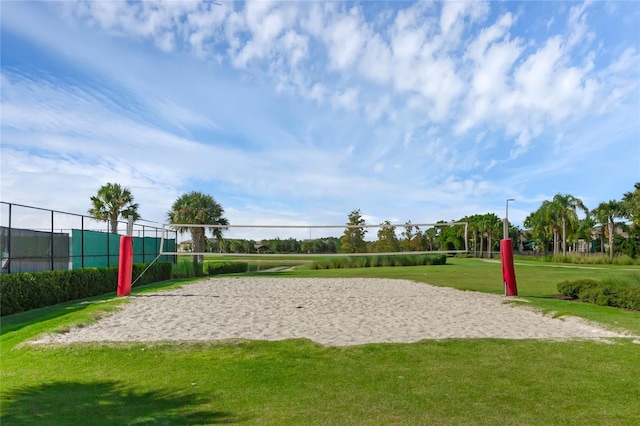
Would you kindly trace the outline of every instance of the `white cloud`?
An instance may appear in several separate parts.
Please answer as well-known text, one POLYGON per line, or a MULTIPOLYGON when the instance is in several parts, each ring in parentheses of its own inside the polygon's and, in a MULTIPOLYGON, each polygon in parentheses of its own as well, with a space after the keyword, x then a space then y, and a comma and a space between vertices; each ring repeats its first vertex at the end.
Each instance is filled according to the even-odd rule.
POLYGON ((440 28, 442 33, 445 37, 452 35, 457 38, 462 31, 466 17, 470 22, 474 22, 478 20, 482 20, 489 12, 489 8, 487 3, 483 1, 449 1, 443 3, 442 11, 440 19, 440 28))
MULTIPOLYGON (((484 199, 501 198, 514 175, 523 193, 533 181, 513 170, 532 169, 538 181, 562 174, 553 170, 567 165, 549 158, 557 133, 565 134, 560 150, 573 146, 580 138, 566 129, 581 125, 593 130, 580 135, 612 133, 617 141, 628 141, 638 124, 604 124, 611 115, 637 113, 640 57, 636 45, 623 41, 615 45, 616 33, 602 35, 598 14, 603 8, 596 3, 570 5, 554 15, 529 16, 527 7, 487 2, 391 3, 381 11, 366 2, 354 7, 338 2, 225 2, 183 2, 150 2, 10 3, 3 11, 3 33, 18 35, 41 50, 64 66, 44 71, 2 68, 3 190, 6 158, 20 159, 20 175, 26 181, 39 182, 28 163, 68 178, 54 179, 57 184, 81 191, 76 174, 94 167, 96 180, 118 177, 144 183, 146 190, 166 193, 199 184, 233 200, 229 210, 248 217, 242 208, 271 210, 283 218, 296 209, 337 212, 331 206, 371 209, 376 217, 398 217, 388 209, 406 203, 435 221, 454 212, 450 205, 486 206, 484 199), (73 68, 74 74, 57 79, 44 73, 73 68), (381 191, 390 195, 389 207, 374 201, 381 191), (67 22, 55 13, 65 8, 67 22), (423 190, 444 185, 444 190, 423 190)), ((593 157, 606 151, 603 145, 590 141, 593 157)), ((33 198, 46 199, 45 192, 33 198)))
POLYGON ((345 14, 336 14, 323 31, 322 35, 327 46, 329 58, 329 68, 333 70, 345 70, 351 67, 358 59, 369 35, 370 35, 366 25, 363 21, 359 8, 353 7, 345 14))
POLYGON ((587 17, 587 13, 586 11, 590 4, 589 0, 582 3, 571 7, 569 14, 568 27, 569 34, 566 43, 567 50, 573 48, 573 47, 593 38, 594 34, 588 31, 587 17))
POLYGON ((333 98, 333 102, 334 106, 339 107, 348 111, 352 111, 358 108, 359 106, 358 98, 359 94, 359 90, 355 88, 347 88, 345 90, 335 94, 333 98))

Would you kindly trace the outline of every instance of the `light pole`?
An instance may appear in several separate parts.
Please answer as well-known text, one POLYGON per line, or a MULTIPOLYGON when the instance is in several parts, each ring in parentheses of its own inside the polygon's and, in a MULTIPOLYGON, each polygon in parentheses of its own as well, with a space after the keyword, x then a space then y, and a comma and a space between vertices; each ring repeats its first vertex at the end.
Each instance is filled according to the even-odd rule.
POLYGON ((509 202, 511 201, 515 201, 515 199, 507 199, 506 202, 506 211, 503 229, 503 238, 506 239, 509 237, 509 232, 508 234, 509 228, 508 214, 509 202))

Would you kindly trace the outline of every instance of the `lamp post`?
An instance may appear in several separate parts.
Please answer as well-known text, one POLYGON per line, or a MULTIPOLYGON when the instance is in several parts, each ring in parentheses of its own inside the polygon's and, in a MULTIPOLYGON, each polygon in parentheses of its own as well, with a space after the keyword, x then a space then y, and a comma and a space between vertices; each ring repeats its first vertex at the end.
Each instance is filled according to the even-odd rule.
POLYGON ((508 234, 509 228, 508 214, 509 202, 512 201, 516 201, 513 199, 507 199, 506 202, 506 211, 503 229, 503 238, 506 239, 509 237, 509 232, 508 234))

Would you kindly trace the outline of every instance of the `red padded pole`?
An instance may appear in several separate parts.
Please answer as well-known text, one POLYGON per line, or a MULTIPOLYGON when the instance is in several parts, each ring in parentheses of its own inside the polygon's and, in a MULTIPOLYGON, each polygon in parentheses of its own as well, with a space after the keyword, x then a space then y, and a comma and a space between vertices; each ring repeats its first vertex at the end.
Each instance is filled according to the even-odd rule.
POLYGON ((500 244, 502 265, 503 282, 504 282, 506 296, 517 296, 517 290, 516 279, 513 260, 512 239, 502 239, 500 244))
POLYGON ((133 242, 131 236, 121 236, 120 242, 119 261, 117 296, 121 297, 129 295, 131 291, 133 256, 133 242))

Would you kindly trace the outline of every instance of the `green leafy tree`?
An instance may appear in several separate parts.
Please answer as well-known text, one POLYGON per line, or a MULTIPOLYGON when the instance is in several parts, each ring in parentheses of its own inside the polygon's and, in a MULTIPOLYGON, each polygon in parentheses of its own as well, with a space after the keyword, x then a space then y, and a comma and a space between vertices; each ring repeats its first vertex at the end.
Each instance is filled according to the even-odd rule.
MULTIPOLYGON (((438 243, 441 250, 460 250, 464 245, 463 239, 458 234, 456 227, 450 226, 442 226, 438 228, 438 233, 436 239, 438 243)), ((438 223, 446 223, 448 222, 442 221, 438 221, 438 223)))
POLYGON ((400 246, 399 241, 395 233, 395 228, 391 226, 391 222, 387 220, 381 224, 381 228, 379 230, 377 234, 377 239, 375 247, 376 251, 380 253, 389 252, 397 252, 400 250, 400 246))
POLYGON ((424 249, 423 244, 423 236, 418 226, 412 225, 411 221, 405 222, 404 230, 401 234, 400 246, 403 251, 421 251, 424 249))
POLYGON ((544 201, 538 209, 525 218, 524 225, 527 228, 531 230, 531 236, 537 247, 541 247, 543 252, 546 252, 556 233, 555 224, 550 223, 548 217, 549 201, 544 201))
POLYGON ((534 240, 540 245, 544 247, 546 252, 548 244, 553 240, 553 253, 558 254, 560 250, 560 232, 562 220, 561 210, 559 204, 546 200, 542 204, 537 210, 525 219, 525 226, 531 229, 534 240))
POLYGON ((367 252, 367 246, 364 240, 364 237, 367 231, 362 225, 365 225, 365 221, 361 214, 360 210, 356 209, 348 215, 348 222, 342 237, 340 239, 340 252, 345 253, 350 253, 367 252))
MULTIPOLYGON (((168 214, 169 222, 175 224, 214 225, 229 225, 228 220, 223 216, 224 210, 220 204, 216 202, 213 197, 196 191, 192 191, 181 196, 174 202, 168 214)), ((191 235, 194 252, 204 252, 207 244, 206 231, 205 227, 181 227, 177 230, 182 233, 189 231, 191 235)), ((194 269, 197 275, 202 275, 202 269, 203 255, 193 255, 194 269)), ((222 233, 225 228, 215 227, 207 228, 218 240, 222 240, 222 233)))
POLYGON ((125 218, 132 217, 134 221, 142 218, 138 213, 138 204, 133 202, 134 198, 129 189, 124 187, 117 183, 107 183, 98 190, 97 195, 91 197, 92 207, 87 211, 91 216, 102 221, 108 222, 112 233, 117 234, 118 230, 118 218, 121 217, 125 218))

